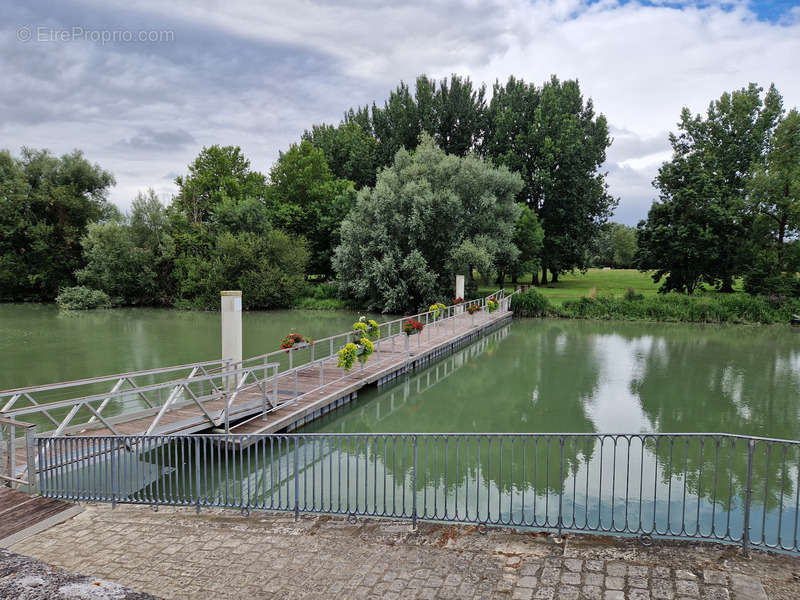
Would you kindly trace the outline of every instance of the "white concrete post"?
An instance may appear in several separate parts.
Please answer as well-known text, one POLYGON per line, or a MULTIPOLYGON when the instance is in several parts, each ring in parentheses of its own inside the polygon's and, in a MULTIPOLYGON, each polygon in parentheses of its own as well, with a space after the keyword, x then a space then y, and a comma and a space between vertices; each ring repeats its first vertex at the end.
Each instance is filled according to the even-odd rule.
MULTIPOLYGON (((221 291, 221 320, 222 360, 236 366, 230 368, 241 368, 240 364, 242 360, 242 291, 221 291)), ((240 376, 225 378, 225 387, 228 392, 238 385, 240 376)))
POLYGON ((456 289, 455 296, 456 298, 460 297, 464 300, 467 300, 464 298, 465 288, 465 275, 456 275, 456 289))

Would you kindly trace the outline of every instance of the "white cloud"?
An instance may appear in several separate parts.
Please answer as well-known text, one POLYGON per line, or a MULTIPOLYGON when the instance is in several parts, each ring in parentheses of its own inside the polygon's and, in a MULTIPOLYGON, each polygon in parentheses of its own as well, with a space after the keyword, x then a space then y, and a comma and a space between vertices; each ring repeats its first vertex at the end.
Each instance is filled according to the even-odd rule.
POLYGON ((151 185, 168 195, 172 187, 163 175, 182 171, 203 144, 239 143, 257 168, 266 171, 277 155, 314 122, 337 121, 348 107, 382 100, 401 78, 408 82, 421 72, 439 78, 456 71, 488 84, 512 74, 539 83, 555 73, 561 78, 579 78, 583 92, 608 119, 615 139, 606 163, 612 193, 622 199, 617 218, 630 223, 644 216, 655 193, 650 184, 668 151, 667 132, 674 129, 683 105, 698 113, 723 92, 755 81, 765 86, 774 81, 789 107, 800 104, 800 80, 796 76, 796 57, 800 55, 800 11, 792 8, 775 23, 761 20, 743 3, 646 5, 605 0, 589 4, 576 0, 534 1, 516 0, 379 3, 300 1, 288 3, 144 0, 131 9, 127 1, 64 2, 43 10, 34 5, 14 6, 0 21, 0 75, 5 83, 0 93, 0 134, 4 147, 35 146, 62 152, 77 146, 118 176, 112 198, 124 207, 137 190, 151 185), (21 43, 15 37, 16 27, 26 24, 170 29, 175 41, 163 44, 21 43))

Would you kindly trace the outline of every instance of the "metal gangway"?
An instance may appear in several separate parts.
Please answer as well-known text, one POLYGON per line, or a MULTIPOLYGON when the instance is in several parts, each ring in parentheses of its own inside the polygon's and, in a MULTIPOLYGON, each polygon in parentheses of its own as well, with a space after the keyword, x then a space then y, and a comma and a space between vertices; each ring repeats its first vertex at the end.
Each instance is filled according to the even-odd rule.
MULTIPOLYGON (((286 349, 276 350, 237 362, 215 360, 0 391, 0 477, 22 486, 31 479, 30 468, 38 469, 39 457, 31 455, 33 429, 38 437, 89 436, 174 435, 213 431, 230 433, 240 426, 262 432, 271 425, 273 430, 295 412, 310 404, 317 405, 349 390, 374 382, 376 375, 396 369, 421 352, 436 348, 509 316, 511 295, 500 289, 489 296, 380 323, 374 343, 374 353, 366 367, 363 363, 348 372, 338 366, 338 350, 355 338, 352 330, 286 349), (425 324, 422 334, 408 336, 402 331, 402 323, 410 318, 425 324), (491 313, 487 310, 489 300, 497 301, 497 310, 491 313), (481 310, 470 315, 468 307, 475 305, 481 310)), ((62 461, 77 462, 102 450, 88 445, 78 456, 64 456, 62 461)))

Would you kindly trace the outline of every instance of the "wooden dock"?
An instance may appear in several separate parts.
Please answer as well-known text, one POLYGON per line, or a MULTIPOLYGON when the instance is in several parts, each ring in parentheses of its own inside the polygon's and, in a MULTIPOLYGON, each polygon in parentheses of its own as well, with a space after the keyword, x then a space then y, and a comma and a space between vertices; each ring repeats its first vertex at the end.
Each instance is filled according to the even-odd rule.
POLYGON ((22 492, 0 485, 0 547, 6 548, 28 537, 64 521, 81 512, 81 508, 74 504, 58 500, 30 496, 22 492))
MULTIPOLYGON (((359 390, 371 384, 379 385, 430 361, 446 352, 484 335, 485 333, 510 320, 512 314, 506 312, 492 315, 486 314, 473 322, 471 315, 465 314, 456 320, 456 327, 445 326, 437 330, 433 325, 430 335, 423 333, 408 337, 409 351, 405 350, 405 339, 395 342, 395 349, 391 349, 388 340, 384 340, 379 359, 377 348, 380 342, 376 342, 376 351, 364 367, 356 365, 349 375, 326 386, 308 393, 302 393, 291 401, 284 404, 277 410, 268 414, 266 419, 260 415, 243 421, 231 427, 231 433, 241 435, 273 433, 296 428, 347 402, 356 396, 359 390)), ((301 376, 302 386, 307 389, 314 387, 319 375, 319 369, 310 369, 301 376)), ((333 362, 325 367, 335 376, 334 370, 341 372, 333 362)))

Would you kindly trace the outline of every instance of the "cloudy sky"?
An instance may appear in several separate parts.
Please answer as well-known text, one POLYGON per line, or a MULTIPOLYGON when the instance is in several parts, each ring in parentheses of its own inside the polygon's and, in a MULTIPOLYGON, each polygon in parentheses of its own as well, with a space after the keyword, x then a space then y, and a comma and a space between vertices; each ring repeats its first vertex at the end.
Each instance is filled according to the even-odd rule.
POLYGON ((645 215, 654 195, 650 185, 659 164, 669 156, 667 132, 674 128, 682 106, 702 112, 712 98, 753 81, 765 86, 774 81, 789 107, 800 105, 800 2, 663 2, 494 0, 374 2, 365 0, 318 2, 303 0, 275 3, 252 0, 143 0, 135 4, 122 0, 33 2, 5 2, 0 20, 0 147, 16 152, 24 145, 62 153, 80 147, 91 160, 114 172, 117 182, 110 199, 125 209, 137 191, 153 186, 166 202, 174 191, 173 181, 205 144, 240 144, 255 169, 267 172, 277 156, 314 123, 339 121, 347 107, 383 100, 399 80, 412 81, 421 72, 438 79, 455 72, 489 84, 511 74, 540 83, 552 75, 580 80, 583 92, 608 119, 614 139, 606 166, 612 193, 621 199, 615 219, 632 225, 645 215))

